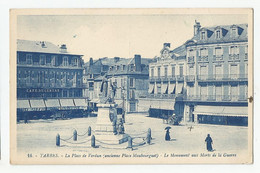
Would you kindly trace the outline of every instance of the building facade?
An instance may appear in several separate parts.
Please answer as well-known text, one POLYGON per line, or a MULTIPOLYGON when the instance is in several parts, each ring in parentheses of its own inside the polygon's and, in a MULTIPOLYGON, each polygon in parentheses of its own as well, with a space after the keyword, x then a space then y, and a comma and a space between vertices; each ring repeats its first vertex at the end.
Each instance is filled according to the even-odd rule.
POLYGON ((209 27, 201 27, 200 23, 196 22, 194 26, 194 37, 185 43, 187 55, 186 61, 187 65, 187 71, 186 82, 187 94, 185 98, 185 112, 184 116, 186 121, 193 121, 201 123, 207 123, 237 125, 247 125, 247 114, 248 77, 248 37, 247 24, 230 25, 209 27))
POLYGON ((248 104, 247 100, 248 84, 248 45, 247 24, 230 25, 209 27, 201 27, 200 23, 196 22, 194 26, 194 35, 192 39, 188 40, 181 46, 171 51, 169 43, 165 43, 163 48, 160 53, 160 57, 157 57, 155 62, 149 64, 149 95, 145 98, 140 98, 141 106, 144 111, 154 109, 158 109, 157 113, 161 116, 174 112, 183 119, 183 121, 189 122, 232 125, 247 125, 247 121, 248 113, 247 108, 248 104))
POLYGON ((69 53, 67 51, 66 45, 57 46, 49 42, 41 41, 17 40, 17 102, 18 114, 25 110, 31 112, 40 111, 44 112, 49 108, 53 109, 72 108, 72 109, 76 106, 85 106, 85 100, 76 100, 82 98, 82 91, 83 61, 81 55, 69 53))
POLYGON ((183 96, 186 92, 185 87, 186 65, 186 51, 185 46, 181 46, 173 50, 170 50, 170 43, 164 43, 159 57, 155 57, 153 62, 149 64, 149 86, 148 95, 144 98, 139 98, 139 110, 145 111, 149 110, 155 112, 151 114, 154 114, 160 117, 165 115, 172 114, 174 110, 178 115, 183 115, 183 108, 184 106, 182 100, 183 96))
POLYGON ((143 58, 139 55, 135 55, 134 58, 117 59, 117 61, 111 66, 110 67, 107 76, 110 81, 117 86, 117 88, 115 96, 115 102, 120 106, 127 112, 135 112, 139 111, 138 108, 138 98, 141 96, 147 95, 148 91, 149 71, 149 63, 152 59, 143 58))

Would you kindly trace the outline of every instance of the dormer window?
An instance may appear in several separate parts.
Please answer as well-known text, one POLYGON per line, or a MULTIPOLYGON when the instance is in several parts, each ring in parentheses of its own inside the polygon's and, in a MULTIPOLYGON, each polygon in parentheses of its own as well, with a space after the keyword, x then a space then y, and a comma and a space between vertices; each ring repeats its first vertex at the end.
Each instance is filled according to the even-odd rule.
POLYGON ((216 39, 222 38, 221 37, 221 32, 222 31, 218 30, 216 32, 216 39))
POLYGON ((231 37, 234 38, 238 36, 238 27, 236 25, 232 25, 231 28, 231 32, 230 30, 231 34, 231 37))
POLYGON ((68 58, 69 57, 65 56, 63 58, 63 66, 68 66, 68 58))
POLYGON ((201 34, 201 40, 205 40, 206 38, 206 31, 202 31, 201 34))

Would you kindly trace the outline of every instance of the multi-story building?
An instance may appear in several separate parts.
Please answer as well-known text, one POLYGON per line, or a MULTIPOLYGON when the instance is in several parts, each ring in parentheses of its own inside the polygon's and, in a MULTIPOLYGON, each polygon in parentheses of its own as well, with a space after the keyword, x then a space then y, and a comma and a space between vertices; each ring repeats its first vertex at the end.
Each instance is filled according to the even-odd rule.
POLYGON ((117 87, 116 93, 115 96, 115 102, 123 107, 126 112, 136 112, 138 111, 137 107, 138 101, 139 96, 147 95, 148 89, 149 71, 149 67, 148 65, 151 60, 152 59, 143 58, 142 59, 140 55, 135 55, 134 58, 126 58, 124 59, 118 58, 112 66, 111 65, 107 74, 108 80, 114 83, 117 87))
POLYGON ((164 43, 163 48, 160 52, 160 56, 154 58, 153 62, 149 64, 149 85, 148 96, 139 98, 139 102, 138 106, 140 111, 146 111, 149 109, 155 111, 153 114, 156 114, 156 116, 161 116, 165 115, 172 114, 174 109, 179 115, 183 114, 183 103, 178 101, 182 100, 183 94, 185 94, 185 90, 184 85, 185 87, 186 65, 186 50, 184 45, 177 48, 173 50, 170 50, 170 43, 164 43))
POLYGON ((139 98, 140 107, 139 110, 142 109, 146 112, 148 108, 156 109, 159 116, 175 112, 178 116, 182 117, 184 121, 188 121, 200 123, 207 123, 233 125, 247 125, 247 121, 248 113, 247 108, 248 104, 247 100, 248 82, 248 43, 247 24, 230 25, 209 27, 201 27, 200 23, 196 22, 194 26, 194 35, 192 39, 188 40, 181 46, 171 51, 169 49, 169 43, 165 43, 160 55, 155 62, 149 64, 149 76, 150 80, 149 95, 145 98, 139 98))
POLYGON ((185 98, 185 110, 184 116, 186 121, 196 121, 200 123, 231 124, 247 125, 247 113, 248 69, 248 28, 247 24, 230 25, 209 27, 201 27, 200 23, 196 22, 194 26, 194 37, 185 43, 187 55, 186 61, 187 67, 186 86, 187 90, 187 94, 185 98))
POLYGON ((86 101, 82 100, 82 82, 83 70, 82 63, 83 65, 82 55, 75 54, 67 52, 66 45, 57 46, 49 42, 41 41, 17 40, 17 102, 18 114, 25 110, 30 111, 36 114, 35 111, 41 111, 45 114, 47 109, 68 109, 73 108, 76 106, 85 106, 86 101))
POLYGON ((104 76, 108 71, 110 66, 117 62, 119 58, 120 57, 111 58, 103 57, 105 58, 100 58, 97 60, 93 60, 91 57, 89 61, 90 62, 88 62, 84 64, 83 81, 84 90, 83 91, 83 96, 88 98, 90 100, 95 100, 99 98, 98 92, 94 89, 98 87, 96 85, 95 87, 95 82, 96 78, 100 78, 100 76, 104 76))

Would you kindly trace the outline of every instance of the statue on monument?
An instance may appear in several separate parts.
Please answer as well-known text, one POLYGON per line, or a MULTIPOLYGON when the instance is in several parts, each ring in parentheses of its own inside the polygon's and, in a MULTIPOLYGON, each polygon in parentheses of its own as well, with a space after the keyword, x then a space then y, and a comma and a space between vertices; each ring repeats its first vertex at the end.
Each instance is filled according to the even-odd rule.
POLYGON ((102 80, 101 89, 100 87, 101 97, 100 102, 103 103, 108 103, 106 102, 113 103, 114 103, 114 99, 116 92, 116 84, 113 84, 111 78, 110 81, 108 81, 107 76, 103 76, 105 77, 102 80))

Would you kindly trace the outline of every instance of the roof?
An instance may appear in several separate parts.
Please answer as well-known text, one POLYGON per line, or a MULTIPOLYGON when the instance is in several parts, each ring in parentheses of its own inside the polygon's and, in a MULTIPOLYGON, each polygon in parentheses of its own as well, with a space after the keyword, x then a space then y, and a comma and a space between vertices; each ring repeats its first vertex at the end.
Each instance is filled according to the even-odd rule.
POLYGON ((207 27, 203 27, 199 29, 199 32, 191 39, 186 41, 188 42, 184 43, 187 45, 200 44, 205 44, 222 43, 233 42, 248 41, 247 26, 247 24, 237 24, 233 25, 223 25, 207 27), (202 40, 200 36, 201 32, 202 31, 206 31, 206 39, 202 40), (232 28, 237 28, 237 35, 236 37, 232 36, 232 28), (221 30, 222 36, 221 34, 221 38, 216 38, 216 30, 221 30))
POLYGON ((17 51, 30 52, 47 53, 59 54, 63 54, 80 55, 78 54, 66 52, 61 50, 60 47, 50 42, 46 41, 40 41, 22 40, 18 39, 17 42, 17 51))

